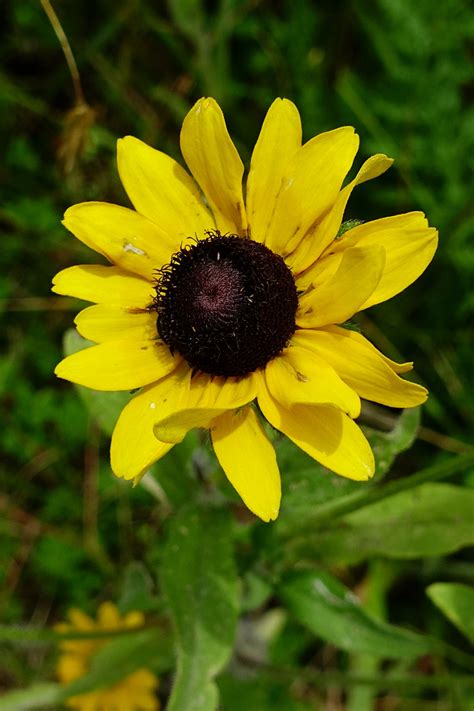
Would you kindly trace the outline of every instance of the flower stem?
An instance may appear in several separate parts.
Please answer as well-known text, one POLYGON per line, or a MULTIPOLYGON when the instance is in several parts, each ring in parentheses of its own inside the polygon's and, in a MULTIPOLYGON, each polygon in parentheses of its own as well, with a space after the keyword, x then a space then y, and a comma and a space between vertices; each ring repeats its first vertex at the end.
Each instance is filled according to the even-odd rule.
POLYGON ((86 103, 84 97, 79 71, 69 42, 57 15, 49 0, 40 0, 42 6, 48 18, 59 41, 65 57, 68 66, 72 81, 76 105, 81 105, 86 103))

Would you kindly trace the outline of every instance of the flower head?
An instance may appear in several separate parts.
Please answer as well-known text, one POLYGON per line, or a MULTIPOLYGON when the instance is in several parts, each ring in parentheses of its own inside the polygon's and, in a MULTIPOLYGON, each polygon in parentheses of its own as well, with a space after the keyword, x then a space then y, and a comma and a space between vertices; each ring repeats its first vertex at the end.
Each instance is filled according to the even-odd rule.
POLYGON ((381 153, 366 160, 352 181, 342 187, 358 148, 358 137, 350 126, 320 134, 302 145, 300 116, 292 101, 276 99, 267 113, 251 159, 244 200, 243 165, 227 131, 222 111, 213 99, 200 99, 186 116, 181 133, 181 151, 194 179, 173 159, 130 136, 118 142, 118 170, 135 210, 98 202, 77 204, 66 211, 64 224, 77 238, 107 258, 113 266, 74 266, 57 274, 52 290, 96 303, 79 314, 75 322, 81 335, 99 344, 65 358, 55 369, 58 376, 98 390, 140 390, 122 411, 111 440, 111 465, 117 476, 136 480, 193 427, 209 428, 217 459, 248 507, 265 521, 277 518, 280 502, 280 478, 274 451, 262 426, 260 414, 307 453, 337 474, 356 480, 369 479, 375 468, 370 446, 356 423, 361 397, 398 408, 420 405, 428 395, 423 387, 398 377, 412 368, 412 363, 397 364, 385 357, 362 335, 343 326, 358 311, 391 298, 416 280, 430 262, 437 247, 437 234, 419 211, 360 224, 339 235, 346 204, 354 187, 384 173, 393 161, 381 153))
MULTIPOLYGON (((103 688, 68 698, 66 702, 68 706, 79 711, 148 711, 156 711, 160 705, 155 693, 158 686, 158 678, 148 669, 138 669, 110 688, 103 688)), ((70 623, 61 623, 56 626, 57 632, 90 632, 102 630, 114 631, 123 628, 128 629, 143 625, 144 619, 142 612, 131 612, 122 617, 113 603, 107 601, 99 607, 96 621, 77 608, 68 612, 70 623)), ((66 640, 60 643, 60 655, 57 667, 57 675, 61 683, 68 684, 78 680, 88 673, 92 656, 106 643, 107 639, 66 640)))

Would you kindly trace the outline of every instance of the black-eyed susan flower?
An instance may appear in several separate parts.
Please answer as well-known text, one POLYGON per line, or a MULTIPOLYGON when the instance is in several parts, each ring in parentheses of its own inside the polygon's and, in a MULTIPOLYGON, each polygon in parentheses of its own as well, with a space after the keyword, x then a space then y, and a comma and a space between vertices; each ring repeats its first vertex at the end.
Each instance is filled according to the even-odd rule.
POLYGON ((345 208, 354 187, 385 172, 393 161, 381 153, 368 159, 349 183, 342 187, 360 143, 352 127, 344 127, 318 135, 303 145, 299 113, 291 101, 277 99, 268 111, 252 155, 244 196, 244 167, 228 133, 222 111, 213 99, 200 99, 186 116, 181 133, 181 150, 194 179, 175 161, 131 136, 118 142, 118 170, 135 210, 99 202, 77 204, 66 211, 64 224, 77 238, 107 258, 113 266, 74 266, 59 273, 54 280, 54 292, 96 302, 77 316, 76 325, 81 335, 99 344, 65 358, 55 369, 59 377, 99 390, 140 390, 122 411, 112 436, 111 463, 116 476, 135 480, 194 427, 209 428, 215 453, 230 481, 250 509, 267 522, 277 516, 280 503, 280 477, 273 448, 262 426, 260 415, 318 461, 336 473, 355 480, 367 480, 375 471, 371 448, 354 420, 360 413, 360 397, 395 407, 413 407, 426 400, 426 389, 398 376, 412 368, 412 363, 396 364, 380 353, 364 336, 342 325, 357 312, 394 296, 414 281, 430 263, 437 245, 437 234, 419 211, 360 224, 338 237, 345 208))
MULTIPOLYGON (((158 686, 158 679, 149 669, 138 669, 113 686, 100 688, 90 692, 70 697, 65 701, 68 706, 79 711, 156 711, 160 706, 156 693, 158 686)), ((105 602, 98 608, 97 621, 78 609, 73 609, 68 612, 69 622, 56 625, 56 631, 65 633, 78 632, 116 631, 122 629, 128 629, 144 625, 144 616, 140 611, 134 611, 122 616, 112 602, 105 602)), ((70 684, 84 677, 90 669, 91 659, 108 640, 104 638, 90 638, 92 639, 65 640, 60 643, 60 654, 56 670, 59 681, 65 685, 70 684)))

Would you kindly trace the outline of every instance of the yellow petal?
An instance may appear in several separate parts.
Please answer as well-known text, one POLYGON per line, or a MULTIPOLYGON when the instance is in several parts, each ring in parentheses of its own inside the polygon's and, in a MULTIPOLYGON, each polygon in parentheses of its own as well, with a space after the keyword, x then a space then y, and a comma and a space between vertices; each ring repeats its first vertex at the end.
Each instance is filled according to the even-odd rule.
POLYGON ((88 246, 104 256, 117 266, 142 276, 149 280, 154 278, 156 270, 169 263, 171 255, 179 249, 179 242, 158 226, 135 211, 115 205, 101 202, 89 202, 75 205, 68 209, 64 216, 63 224, 80 240, 88 246))
POLYGON ((317 136, 301 147, 290 161, 284 176, 273 216, 269 226, 266 238, 266 245, 274 251, 282 255, 290 254, 305 234, 332 206, 336 200, 343 181, 352 163, 358 148, 359 141, 352 127, 344 127, 317 136))
POLYGON ((394 161, 383 154, 376 154, 365 161, 354 179, 345 187, 340 192, 333 207, 315 228, 306 235, 304 240, 296 247, 295 252, 285 260, 296 275, 308 268, 315 262, 325 249, 335 238, 340 228, 347 203, 355 187, 367 181, 378 177, 386 171, 394 161))
MULTIPOLYGON (((369 350, 379 358, 383 360, 395 373, 402 374, 411 371, 413 368, 413 362, 397 363, 386 356, 380 351, 366 338, 360 333, 354 330, 350 330, 344 329, 338 326, 327 326, 322 330, 329 333, 340 334, 342 331, 342 335, 349 337, 354 342, 359 343, 364 347, 369 350)), ((306 331, 300 330, 296 332, 297 339, 299 334, 306 334, 306 331)))
POLYGON ((297 405, 290 409, 285 408, 273 399, 265 386, 261 383, 258 394, 258 402, 264 416, 274 427, 282 432, 304 451, 323 465, 336 473, 353 480, 366 480, 373 475, 375 466, 373 455, 369 445, 359 427, 346 415, 335 407, 323 406, 297 405))
MULTIPOLYGON (((310 286, 316 287, 323 283, 335 274, 341 262, 342 252, 336 255, 324 256, 320 258, 310 267, 300 274, 294 274, 295 281, 298 292, 304 292, 308 290, 310 286)), ((285 260, 288 265, 288 258, 285 260)))
MULTIPOLYGON (((415 281, 423 272, 432 260, 438 244, 438 234, 436 229, 428 227, 424 214, 420 212, 407 213, 362 224, 345 233, 343 237, 330 245, 320 261, 326 263, 325 270, 334 269, 345 250, 357 246, 363 248, 378 244, 384 247, 386 254, 386 262, 379 284, 360 309, 364 309, 393 297, 415 281)), ((301 282, 297 283, 301 289, 301 282)))
POLYGON ((157 224, 161 230, 167 233, 176 245, 190 237, 204 235, 205 230, 211 229, 214 225, 214 220, 203 204, 199 192, 192 179, 178 163, 165 154, 150 147, 134 137, 128 136, 118 141, 117 150, 118 168, 121 180, 130 199, 137 211, 157 224))
POLYGON ((178 357, 173 357, 170 353, 168 347, 161 343, 146 341, 115 340, 106 342, 77 352, 63 359, 56 367, 55 372, 57 376, 81 385, 101 391, 110 391, 131 390, 148 384, 160 379, 172 371, 179 361, 178 357))
POLYGON ((74 628, 80 631, 84 631, 85 632, 94 629, 95 625, 94 621, 85 613, 81 610, 77 608, 73 608, 69 610, 67 614, 72 623, 73 627, 74 628))
POLYGON ((110 456, 112 469, 116 476, 129 480, 142 476, 149 468, 172 448, 173 444, 160 442, 154 435, 153 427, 157 420, 185 404, 189 395, 191 370, 184 361, 170 374, 158 382, 146 387, 127 404, 120 414, 112 436, 110 456))
POLYGON ((429 226, 426 217, 422 211, 412 211, 411 212, 394 215, 363 223, 352 229, 347 231, 340 239, 336 240, 326 248, 325 254, 337 252, 345 249, 345 244, 349 236, 361 238, 380 233, 382 230, 397 229, 403 230, 408 229, 423 229, 429 226))
POLYGON ((113 629, 122 626, 122 621, 117 606, 111 602, 104 602, 99 606, 98 611, 97 618, 99 625, 102 629, 113 629))
POLYGON ((125 614, 123 621, 127 628, 131 628, 140 626, 144 625, 145 621, 145 617, 143 612, 134 610, 125 614))
POLYGON ((300 298, 300 304, 296 318, 298 326, 305 328, 316 328, 327 324, 342 323, 347 320, 360 310, 361 306, 370 296, 380 280, 385 262, 385 254, 383 248, 375 245, 365 249, 354 248, 346 250, 343 254, 339 267, 334 275, 318 286, 310 290, 300 298))
POLYGON ((157 316, 156 312, 133 312, 121 306, 106 304, 96 304, 81 311, 75 318, 75 322, 78 332, 85 338, 100 343, 112 340, 154 340, 158 338, 156 324, 157 316))
POLYGON ((242 378, 234 378, 214 377, 204 374, 199 374, 192 378, 188 405, 157 421, 154 429, 155 435, 160 441, 177 443, 181 441, 189 430, 197 427, 209 428, 214 418, 229 410, 234 410, 250 402, 255 398, 257 389, 257 380, 254 374, 250 374, 242 378))
POLYGON ((215 420, 211 431, 212 441, 215 453, 228 479, 239 494, 247 507, 264 521, 269 521, 277 518, 280 506, 281 492, 280 476, 273 446, 268 439, 258 418, 252 407, 248 406, 237 412, 227 412, 215 420))
POLYGON ((412 407, 422 404, 427 399, 427 390, 418 384, 406 381, 398 377, 391 366, 392 362, 381 355, 369 341, 356 332, 335 326, 316 330, 298 330, 292 340, 299 345, 307 348, 331 364, 342 379, 362 397, 392 407, 412 407))
POLYGON ((398 374, 402 374, 413 370, 414 363, 412 362, 398 363, 389 358, 382 353, 378 350, 368 341, 362 335, 355 332, 355 335, 371 346, 371 347, 378 355, 394 372, 398 374))
MULTIPOLYGON (((127 686, 131 688, 132 694, 131 699, 132 709, 134 702, 140 711, 152 711, 159 708, 158 701, 155 696, 155 701, 154 705, 143 705, 147 698, 148 694, 159 686, 159 680, 152 672, 147 669, 139 669, 123 679, 127 686)), ((153 700, 149 696, 149 701, 153 700)))
POLYGON ((252 155, 247 184, 247 195, 246 200, 248 220, 252 239, 259 242, 265 242, 266 234, 276 205, 276 201, 282 186, 282 181, 289 162, 301 146, 302 131, 300 117, 296 106, 290 101, 286 99, 276 99, 268 110, 252 155))
MULTIPOLYGON (((85 675, 88 670, 88 659, 98 648, 91 647, 87 648, 83 641, 81 647, 73 647, 71 643, 60 642, 59 647, 62 653, 57 663, 56 670, 57 677, 63 684, 67 684, 85 675)), ((77 708, 83 711, 82 705, 77 708)))
POLYGON ((298 404, 327 404, 336 406, 346 412, 352 417, 357 417, 360 413, 361 406, 360 399, 354 391, 344 383, 333 368, 324 360, 305 348, 291 346, 283 351, 281 355, 268 363, 265 369, 265 377, 270 393, 279 403, 288 408, 298 404))
POLYGON ((214 214, 217 227, 222 233, 234 233, 244 236, 247 225, 242 189, 242 182, 244 167, 237 151, 228 133, 223 113, 215 100, 211 98, 199 99, 185 118, 182 127, 180 140, 182 153, 191 172, 203 191, 214 214))
POLYGON ((70 296, 98 303, 114 304, 132 308, 145 308, 153 301, 154 289, 149 282, 128 273, 119 268, 99 265, 78 265, 62 270, 53 279, 52 291, 59 294, 70 296))
MULTIPOLYGON (((402 374, 411 371, 413 368, 413 362, 397 363, 386 356, 380 351, 366 338, 360 333, 354 330, 350 330, 344 329, 338 326, 326 326, 323 330, 328 333, 341 334, 349 338, 354 342, 360 343, 363 346, 385 362, 395 373, 402 374)), ((299 330, 295 333, 297 341, 299 336, 309 333, 307 331, 299 330)))

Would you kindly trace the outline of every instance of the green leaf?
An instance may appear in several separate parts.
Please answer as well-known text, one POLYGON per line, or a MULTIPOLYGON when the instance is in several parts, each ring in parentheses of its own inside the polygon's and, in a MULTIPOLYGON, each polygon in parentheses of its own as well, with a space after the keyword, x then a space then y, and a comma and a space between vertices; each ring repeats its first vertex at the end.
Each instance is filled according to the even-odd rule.
POLYGON ((157 601, 153 594, 153 581, 145 566, 139 561, 134 561, 127 566, 125 571, 124 580, 121 595, 118 604, 119 609, 122 614, 136 610, 145 611, 155 610, 157 606, 157 601))
POLYGON ((320 505, 358 490, 361 484, 345 479, 325 470, 321 466, 314 462, 311 467, 289 472, 282 467, 282 504, 280 514, 274 526, 275 532, 278 536, 290 539, 297 531, 314 529, 312 522, 313 514, 320 505))
MULTIPOLYGON (((131 398, 132 394, 128 392, 106 392, 90 389, 76 384, 75 386, 84 404, 93 418, 105 433, 111 436, 116 422, 121 411, 131 398)), ((64 340, 64 353, 67 356, 96 344, 85 339, 74 329, 70 329, 65 333, 64 340)))
POLYGON ((352 220, 347 220, 342 223, 340 228, 335 239, 337 240, 341 238, 345 233, 361 224, 363 224, 364 220, 356 219, 350 219, 352 220))
POLYGON ((455 583, 436 583, 429 586, 426 591, 428 596, 433 602, 456 627, 474 644, 474 588, 463 584, 455 583))
POLYGON ((443 555, 460 549, 474 543, 474 528, 472 524, 472 513, 474 509, 474 490, 449 484, 434 483, 421 485, 412 490, 401 492, 336 520, 334 525, 293 540, 288 544, 291 557, 299 558, 302 554, 310 559, 355 563, 375 555, 404 559, 443 555))
POLYGON ((371 616, 361 607, 358 599, 339 581, 326 572, 304 572, 291 573, 281 586, 279 593, 296 620, 307 627, 317 636, 341 649, 351 652, 367 652, 380 657, 389 658, 410 659, 429 653, 431 646, 429 640, 421 635, 379 621, 371 616))
POLYGON ((187 509, 180 512, 172 521, 164 551, 161 572, 161 580, 176 630, 177 672, 167 711, 214 711, 218 703, 218 691, 213 679, 226 663, 231 653, 236 625, 238 601, 237 580, 231 545, 231 524, 227 515, 220 511, 195 511, 187 509))
POLYGON ((392 430, 388 432, 383 432, 370 427, 363 427, 375 456, 376 465, 375 478, 380 477, 389 471, 395 459, 398 454, 409 449, 415 441, 420 421, 421 408, 417 407, 403 410, 392 430))
POLYGON ((27 711, 30 709, 34 709, 52 705, 59 705, 64 697, 64 687, 58 684, 50 683, 39 683, 25 689, 16 690, 6 694, 0 700, 0 711, 27 711))
POLYGON ((199 443, 199 433, 195 430, 188 433, 182 442, 174 447, 161 459, 152 466, 151 470, 156 479, 163 489, 170 504, 177 508, 194 499, 200 490, 201 484, 196 477, 193 462, 193 455, 198 451, 199 443))
POLYGON ((280 514, 273 527, 278 535, 290 538, 296 530, 301 530, 307 522, 311 521, 313 511, 320 505, 329 501, 357 490, 360 484, 336 475, 325 469, 285 437, 277 443, 276 448, 279 466, 282 476, 282 502, 280 514))

